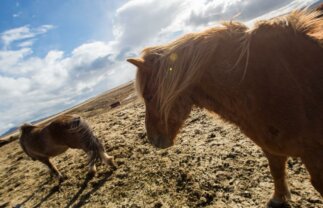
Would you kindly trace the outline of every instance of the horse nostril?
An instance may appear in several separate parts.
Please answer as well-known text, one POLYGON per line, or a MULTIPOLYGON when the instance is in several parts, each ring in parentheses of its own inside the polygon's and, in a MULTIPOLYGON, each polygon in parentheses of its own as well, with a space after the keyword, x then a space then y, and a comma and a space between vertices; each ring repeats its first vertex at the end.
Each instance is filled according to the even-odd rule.
POLYGON ((154 137, 154 145, 159 148, 160 147, 162 143, 162 139, 161 136, 158 136, 154 137))
POLYGON ((165 139, 162 135, 155 135, 153 136, 148 136, 148 139, 151 144, 157 148, 167 148, 173 145, 173 142, 166 137, 165 139))
POLYGON ((161 137, 160 135, 157 139, 156 146, 156 147, 161 148, 167 148, 173 145, 172 144, 172 143, 169 139, 161 137))
POLYGON ((159 147, 160 145, 160 137, 158 136, 152 136, 148 135, 148 139, 151 144, 156 147, 159 147))
POLYGON ((157 138, 157 142, 155 143, 157 143, 157 147, 160 148, 163 146, 163 141, 161 137, 160 136, 157 138))

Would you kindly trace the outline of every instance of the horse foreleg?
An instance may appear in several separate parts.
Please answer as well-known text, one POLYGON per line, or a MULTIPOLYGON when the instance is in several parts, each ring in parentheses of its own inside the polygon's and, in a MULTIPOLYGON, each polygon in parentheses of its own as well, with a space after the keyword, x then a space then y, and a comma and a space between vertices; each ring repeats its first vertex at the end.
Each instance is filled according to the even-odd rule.
POLYGON ((49 159, 50 158, 38 158, 38 160, 44 164, 49 168, 51 175, 57 176, 61 181, 64 178, 60 172, 58 170, 55 165, 53 165, 49 159))
POLYGON ((314 151, 309 153, 313 155, 306 155, 303 157, 301 157, 301 158, 310 174, 311 178, 311 182, 314 187, 321 195, 323 198, 323 164, 322 160, 323 158, 323 154, 322 149, 318 149, 318 151, 316 152, 314 151))
POLYGON ((289 201, 291 197, 286 181, 285 165, 287 160, 287 156, 280 156, 274 155, 268 152, 264 151, 265 154, 269 162, 269 164, 270 170, 274 180, 274 186, 275 188, 273 196, 270 200, 267 205, 268 208, 280 208, 289 207, 288 202, 289 201))

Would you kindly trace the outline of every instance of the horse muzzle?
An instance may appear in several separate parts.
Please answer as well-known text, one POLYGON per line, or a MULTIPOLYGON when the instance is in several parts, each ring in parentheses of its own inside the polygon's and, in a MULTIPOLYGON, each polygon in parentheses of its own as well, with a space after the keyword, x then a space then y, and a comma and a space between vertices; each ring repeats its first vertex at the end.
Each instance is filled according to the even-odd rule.
POLYGON ((148 138, 150 142, 153 146, 157 148, 161 148, 164 149, 169 147, 173 145, 173 141, 171 139, 167 138, 165 138, 161 136, 149 137, 148 135, 148 138))

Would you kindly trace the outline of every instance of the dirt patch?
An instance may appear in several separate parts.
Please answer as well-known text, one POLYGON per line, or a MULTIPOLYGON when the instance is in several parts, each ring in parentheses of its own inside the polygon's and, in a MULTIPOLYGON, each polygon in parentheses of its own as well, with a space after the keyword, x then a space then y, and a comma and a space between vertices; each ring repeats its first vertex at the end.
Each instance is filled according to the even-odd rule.
MULTIPOLYGON (((241 133, 238 128, 227 123, 203 110, 195 109, 191 114, 177 138, 176 143, 173 147, 163 150, 157 150, 148 143, 144 127, 144 106, 138 101, 129 102, 110 111, 104 111, 104 107, 96 106, 94 112, 86 111, 90 106, 76 112, 83 115, 93 129, 95 134, 104 142, 108 154, 115 156, 118 169, 114 172, 108 167, 102 165, 98 166, 98 174, 93 178, 87 178, 86 156, 83 152, 76 150, 70 150, 66 153, 53 159, 59 170, 69 178, 59 185, 57 181, 50 179, 49 174, 45 166, 28 158, 22 151, 17 140, 0 148, 0 207, 129 207, 133 208, 142 207, 160 208, 187 207, 241 207, 246 208, 263 207, 273 192, 273 182, 269 172, 268 163, 260 149, 241 133)), ((299 159, 290 159, 287 166, 289 182, 292 193, 293 207, 300 208, 316 208, 323 207, 323 200, 310 184, 309 177, 299 159)))

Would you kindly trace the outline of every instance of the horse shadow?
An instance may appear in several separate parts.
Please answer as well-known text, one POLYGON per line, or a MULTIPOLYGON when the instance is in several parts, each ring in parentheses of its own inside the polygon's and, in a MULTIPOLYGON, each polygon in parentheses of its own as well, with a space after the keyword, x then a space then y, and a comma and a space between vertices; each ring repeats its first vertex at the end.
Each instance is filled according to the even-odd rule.
POLYGON ((51 196, 57 192, 59 192, 60 188, 60 182, 59 184, 54 186, 51 188, 46 196, 42 198, 40 202, 33 207, 33 208, 37 208, 41 206, 46 200, 47 202, 47 199, 51 197, 51 196))
MULTIPOLYGON (((83 195, 82 195, 88 184, 93 178, 95 176, 91 174, 87 174, 85 179, 80 188, 78 191, 69 202, 65 207, 65 208, 74 207, 80 207, 85 204, 87 199, 100 188, 101 188, 110 177, 112 175, 113 171, 109 171, 103 174, 103 178, 96 182, 93 187, 90 191, 83 195), (79 200, 74 206, 73 204, 79 199, 79 200)), ((39 208, 45 202, 54 194, 60 191, 60 187, 61 183, 60 181, 59 183, 53 186, 49 191, 46 196, 45 196, 40 200, 41 201, 32 207, 34 208, 39 208)), ((51 180, 52 179, 47 179, 44 183, 40 184, 37 190, 33 191, 33 193, 22 202, 14 206, 14 208, 22 208, 29 201, 39 192, 43 190, 43 186, 48 185, 51 180)))
POLYGON ((105 184, 105 182, 109 179, 113 172, 114 171, 109 171, 105 173, 104 172, 104 177, 94 184, 92 189, 88 192, 86 194, 82 195, 84 191, 88 185, 89 181, 93 178, 93 175, 89 174, 86 177, 83 183, 78 191, 69 202, 65 207, 65 208, 74 207, 72 208, 77 208, 82 206, 86 203, 87 199, 89 199, 93 193, 94 193, 105 184), (74 203, 79 199, 79 200, 75 205, 74 203))
MULTIPOLYGON (((33 192, 32 194, 23 201, 20 203, 14 206, 14 208, 19 208, 24 207, 25 204, 29 201, 39 192, 43 189, 43 186, 48 185, 51 180, 52 179, 47 179, 46 181, 39 185, 38 189, 34 191, 33 192)), ((54 194, 50 192, 56 191, 55 190, 57 185, 53 187, 49 193, 51 193, 51 195, 54 194)), ((39 203, 38 205, 39 207, 41 203, 39 203)), ((46 197, 49 198, 50 194, 49 196, 46 197)), ((35 208, 37 206, 36 204, 35 208)))

